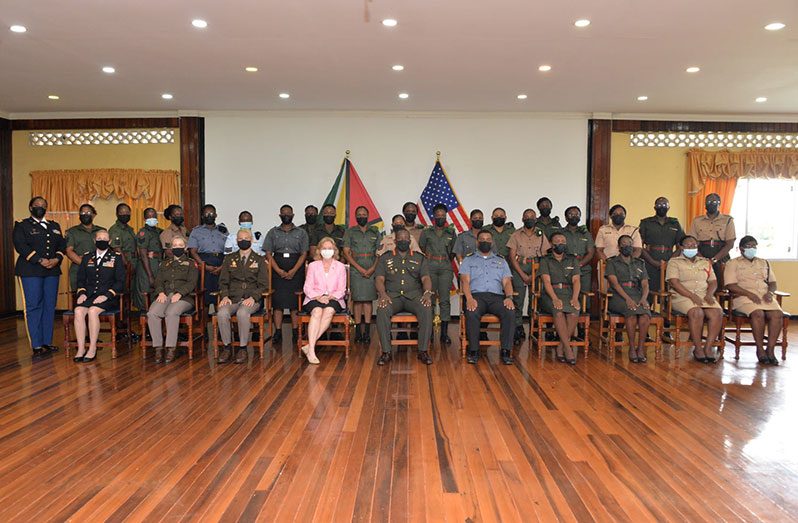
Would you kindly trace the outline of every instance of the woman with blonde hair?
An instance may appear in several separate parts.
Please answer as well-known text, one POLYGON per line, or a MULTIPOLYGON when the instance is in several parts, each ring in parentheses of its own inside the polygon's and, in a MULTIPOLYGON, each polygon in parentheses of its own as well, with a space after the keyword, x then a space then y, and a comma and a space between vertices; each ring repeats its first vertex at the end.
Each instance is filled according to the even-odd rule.
POLYGON ((339 251, 333 239, 329 237, 324 237, 318 243, 314 259, 308 266, 303 290, 305 295, 303 310, 311 316, 308 328, 308 344, 300 348, 312 365, 320 363, 315 353, 315 347, 316 343, 323 333, 329 328, 333 315, 342 311, 345 306, 344 298, 346 291, 346 266, 338 260, 339 256, 339 251))

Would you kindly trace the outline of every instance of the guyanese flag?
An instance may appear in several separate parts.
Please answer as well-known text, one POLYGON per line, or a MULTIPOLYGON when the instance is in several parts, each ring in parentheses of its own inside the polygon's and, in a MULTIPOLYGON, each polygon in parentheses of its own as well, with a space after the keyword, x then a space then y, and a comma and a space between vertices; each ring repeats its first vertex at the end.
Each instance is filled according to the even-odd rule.
POLYGON ((324 205, 331 204, 335 205, 337 210, 336 223, 350 227, 356 224, 355 212, 358 207, 362 206, 369 210, 369 225, 374 225, 383 230, 383 220, 350 160, 346 157, 342 163, 339 173, 329 193, 324 201, 324 205))

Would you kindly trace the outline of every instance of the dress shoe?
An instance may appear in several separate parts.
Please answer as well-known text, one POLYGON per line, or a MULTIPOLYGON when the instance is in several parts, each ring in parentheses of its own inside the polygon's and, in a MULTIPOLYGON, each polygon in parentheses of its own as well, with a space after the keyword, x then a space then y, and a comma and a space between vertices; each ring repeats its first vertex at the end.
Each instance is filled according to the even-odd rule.
POLYGON ((83 356, 77 356, 73 358, 73 360, 74 362, 79 363, 83 362, 84 358, 83 356))
POLYGON ((392 353, 390 352, 382 352, 377 362, 377 365, 382 366, 386 364, 392 360, 392 353))
POLYGON ((472 364, 477 364, 479 357, 479 353, 477 352, 473 352, 469 351, 467 354, 467 363, 472 364))
POLYGON ((219 356, 216 363, 223 364, 228 363, 231 357, 232 347, 228 345, 223 347, 223 348, 220 352, 219 356))
POLYGON ((45 348, 48 353, 50 353, 57 352, 59 349, 59 347, 51 345, 44 345, 43 347, 45 348))
POLYGON ((638 363, 645 363, 647 362, 647 358, 645 354, 639 354, 637 360, 638 358, 638 363))
POLYGON ((46 354, 47 352, 46 348, 43 346, 38 346, 40 347, 36 347, 32 348, 32 352, 33 356, 38 356, 46 354))
POLYGON ((567 361, 564 355, 556 355, 556 361, 564 363, 567 361))
POLYGON ((433 362, 433 361, 428 351, 419 351, 417 355, 417 358, 425 364, 430 366, 433 362))
POLYGON ((155 356, 154 361, 157 365, 158 364, 162 363, 164 358, 164 349, 161 347, 157 347, 159 348, 155 348, 155 356))
POLYGON ((451 344, 452 341, 448 334, 448 329, 449 321, 442 321, 441 324, 440 342, 444 344, 451 344))
POLYGON ((768 359, 768 361, 770 364, 778 366, 779 365, 779 361, 777 357, 773 356, 769 356, 768 359))
POLYGON ((247 348, 245 347, 240 347, 236 349, 236 353, 234 362, 237 364, 241 364, 246 363, 248 354, 247 353, 247 348))
POLYGON ((95 355, 90 357, 88 356, 84 356, 82 359, 82 363, 88 363, 93 362, 96 358, 96 353, 95 351, 95 355))
POLYGON ((510 349, 503 349, 502 351, 501 349, 500 357, 503 364, 508 365, 512 365, 514 361, 510 349))
POLYGON ((176 348, 174 347, 168 347, 166 351, 166 355, 163 361, 167 364, 171 363, 175 360, 176 356, 176 348))

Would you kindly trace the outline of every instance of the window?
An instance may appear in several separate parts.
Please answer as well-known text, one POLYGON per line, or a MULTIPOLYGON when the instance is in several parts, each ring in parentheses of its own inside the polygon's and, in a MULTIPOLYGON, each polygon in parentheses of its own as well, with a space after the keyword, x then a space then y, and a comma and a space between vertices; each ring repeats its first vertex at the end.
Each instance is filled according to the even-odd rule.
POLYGON ((785 179, 739 179, 736 188, 731 213, 735 220, 737 241, 745 235, 753 235, 758 241, 758 256, 768 259, 785 259, 798 260, 798 181, 785 179))

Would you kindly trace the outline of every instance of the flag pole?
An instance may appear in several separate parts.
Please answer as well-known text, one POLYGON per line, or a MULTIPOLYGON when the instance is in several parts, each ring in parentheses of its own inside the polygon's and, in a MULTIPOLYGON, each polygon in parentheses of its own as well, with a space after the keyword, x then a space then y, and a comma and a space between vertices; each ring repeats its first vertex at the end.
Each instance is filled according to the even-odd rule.
POLYGON ((345 158, 348 159, 349 159, 350 154, 350 150, 346 150, 345 153, 345 158))

